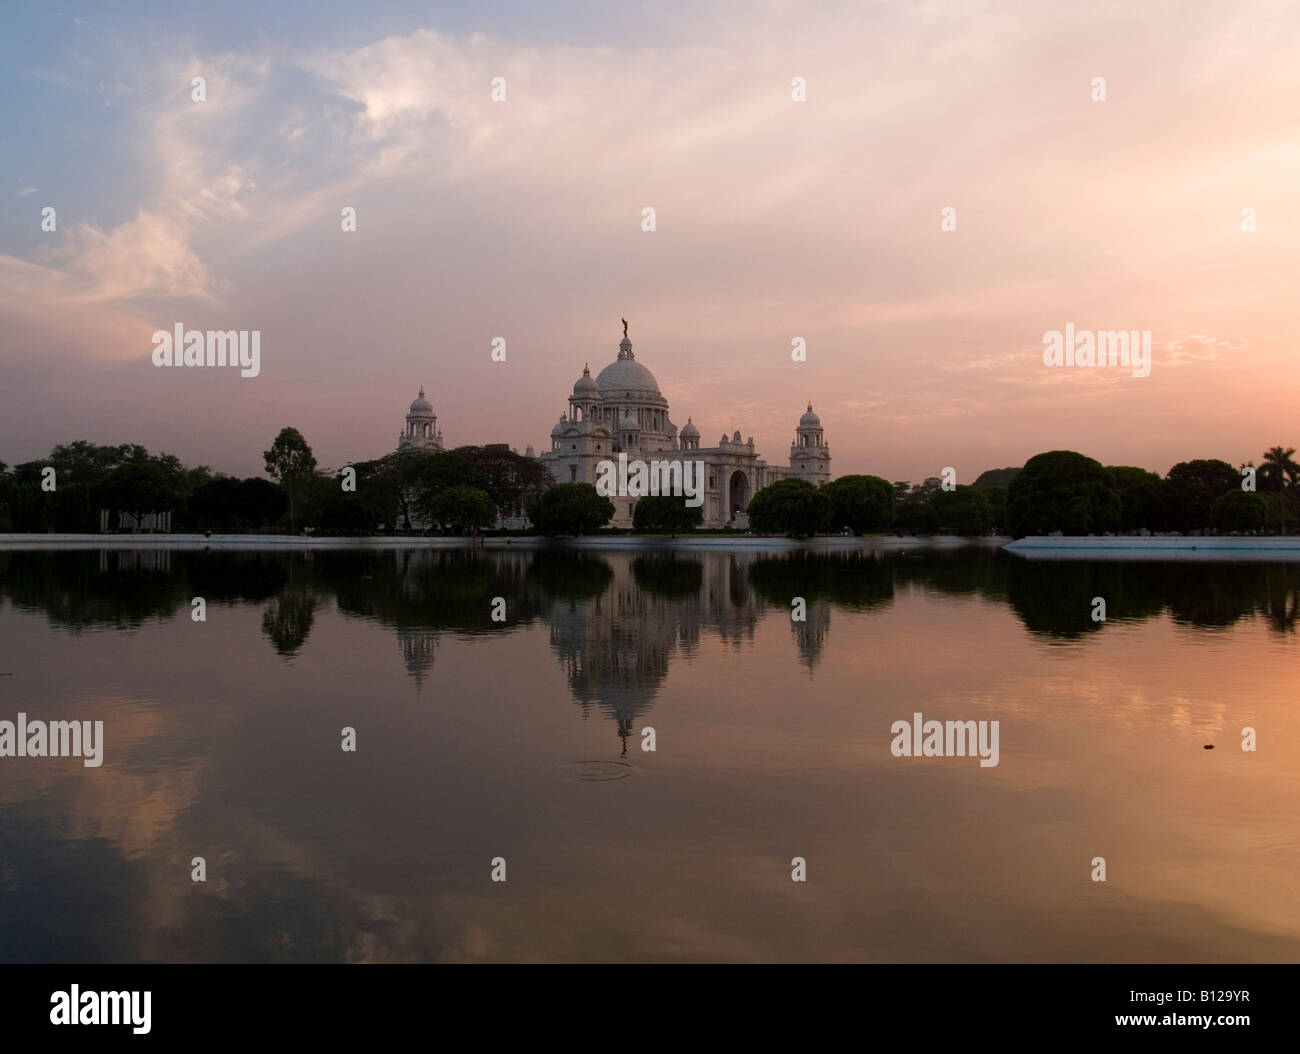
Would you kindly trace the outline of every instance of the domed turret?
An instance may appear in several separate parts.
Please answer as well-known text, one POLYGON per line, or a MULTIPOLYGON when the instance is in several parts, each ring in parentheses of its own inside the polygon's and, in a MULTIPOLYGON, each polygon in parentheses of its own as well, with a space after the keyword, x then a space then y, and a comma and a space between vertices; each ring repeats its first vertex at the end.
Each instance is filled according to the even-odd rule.
POLYGON ((805 413, 800 417, 790 455, 790 466, 798 477, 817 485, 827 482, 830 477, 830 450, 826 443, 821 421, 809 402, 805 413))
POLYGON ((698 451, 700 437, 700 433, 697 427, 693 425, 692 419, 688 418, 688 422, 681 430, 679 434, 680 448, 686 450, 694 449, 698 451))
POLYGON ((562 435, 568 427, 568 420, 567 415, 562 414, 558 422, 553 428, 551 433, 552 437, 556 437, 562 435))
POLYGON ((591 376, 588 364, 584 364, 583 374, 574 385, 573 392, 574 396, 584 399, 597 399, 601 398, 600 386, 596 379, 591 376))
POLYGON ((403 432, 399 436, 398 451, 438 451, 443 449, 441 433, 437 430, 437 419, 432 405, 426 397, 421 385, 417 398, 410 404, 403 432))
POLYGON ((428 416, 433 414, 433 408, 431 403, 426 399, 423 387, 421 385, 417 399, 410 404, 409 413, 414 416, 428 416))

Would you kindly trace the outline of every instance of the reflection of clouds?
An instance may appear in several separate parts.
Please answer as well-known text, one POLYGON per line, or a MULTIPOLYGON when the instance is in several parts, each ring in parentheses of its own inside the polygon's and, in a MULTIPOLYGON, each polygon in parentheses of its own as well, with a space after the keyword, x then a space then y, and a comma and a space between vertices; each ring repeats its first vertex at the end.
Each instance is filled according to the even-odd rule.
MULTIPOLYGON (((343 960, 357 962, 670 959, 1059 958, 1063 946, 1084 959, 1294 959, 1296 843, 1282 824, 1300 731, 1278 642, 1261 619, 1215 635, 1171 625, 1167 616, 1108 624, 1102 634, 1048 650, 1000 598, 943 592, 917 569, 888 605, 834 613, 844 628, 818 662, 816 692, 804 698, 787 631, 806 665, 835 603, 811 602, 806 641, 784 611, 758 607, 745 554, 706 553, 699 592, 678 598, 640 590, 627 553, 603 557, 614 577, 600 597, 552 601, 543 609, 550 640, 525 626, 470 643, 451 632, 438 662, 448 690, 437 720, 427 707, 374 706, 353 779, 337 768, 337 727, 379 684, 403 684, 392 639, 411 640, 416 658, 436 635, 325 613, 313 633, 314 661, 286 670, 260 635, 260 601, 229 608, 230 641, 255 648, 247 678, 268 685, 264 695, 232 695, 222 709, 89 695, 106 720, 106 765, 92 772, 71 761, 0 768, 4 800, 49 832, 59 874, 92 883, 119 869, 125 873, 96 892, 131 921, 125 943, 104 947, 106 958, 343 960), (609 796, 568 797, 548 764, 535 764, 540 733, 529 712, 565 706, 558 656, 574 697, 623 724, 653 706, 673 664, 692 659, 691 675, 674 681, 672 771, 643 769, 609 796), (888 754, 888 722, 916 709, 934 717, 1002 719, 1002 764, 995 770, 900 762, 888 754), (1082 841, 1104 841, 1124 903, 1083 902, 1082 841), (498 845, 512 868, 507 886, 489 885, 487 861, 498 845), (1241 724, 1267 729, 1258 757, 1239 752, 1241 724), (789 882, 789 856, 808 856, 811 884, 789 882), (191 856, 207 857, 208 884, 189 882, 191 856), (336 662, 339 641, 358 644, 336 662)), ((212 647, 195 636, 182 610, 164 649, 173 683, 187 685, 212 647)), ((150 654, 143 636, 98 634, 69 644, 110 670, 150 654)), ((49 855, 0 870, 35 905, 30 879, 52 873, 49 855)), ((38 618, 8 610, 39 642, 50 634, 38 618)), ((75 697, 82 681, 68 674, 63 691, 75 697)))
MULTIPOLYGON (((181 731, 181 714, 129 699, 100 699, 86 705, 86 712, 104 720, 104 762, 98 769, 84 769, 79 759, 34 759, 20 768, 7 769, 0 799, 38 817, 50 833, 72 845, 104 840, 124 861, 170 858, 173 868, 156 866, 133 871, 146 888, 131 890, 126 912, 147 911, 148 919, 134 928, 143 943, 155 929, 185 924, 190 867, 187 853, 184 815, 200 798, 213 766, 190 730, 181 731), (178 743, 190 743, 192 752, 178 752, 178 743)), ((109 958, 149 955, 147 950, 115 950, 109 958)))

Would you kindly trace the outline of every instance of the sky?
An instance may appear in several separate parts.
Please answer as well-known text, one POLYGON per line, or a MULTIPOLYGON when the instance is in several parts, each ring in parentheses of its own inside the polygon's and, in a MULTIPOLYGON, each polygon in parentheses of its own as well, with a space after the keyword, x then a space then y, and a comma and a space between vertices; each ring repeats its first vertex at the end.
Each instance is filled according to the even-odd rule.
POLYGON ((834 476, 860 471, 915 482, 954 466, 959 482, 1055 448, 1163 472, 1180 459, 1256 460, 1271 445, 1299 446, 1300 82, 1300 6, 1287 2, 763 3, 559 3, 536 4, 8 3, 0 48, 0 460, 20 464, 74 439, 136 443, 235 475, 263 474, 261 453, 284 425, 298 427, 324 467, 377 457, 395 448, 408 405, 423 384, 449 446, 498 442, 543 449, 578 376, 613 361, 626 317, 637 360, 654 372, 679 428, 691 417, 708 445, 738 429, 771 463, 784 464, 797 419, 811 400, 825 427, 834 476), (261 371, 155 367, 151 335, 185 328, 260 331, 261 371), (1045 366, 1045 334, 1073 329, 1150 331, 1152 370, 1045 366), (356 231, 342 230, 342 209, 355 208, 356 231), (506 361, 492 361, 495 337, 506 339, 506 361))

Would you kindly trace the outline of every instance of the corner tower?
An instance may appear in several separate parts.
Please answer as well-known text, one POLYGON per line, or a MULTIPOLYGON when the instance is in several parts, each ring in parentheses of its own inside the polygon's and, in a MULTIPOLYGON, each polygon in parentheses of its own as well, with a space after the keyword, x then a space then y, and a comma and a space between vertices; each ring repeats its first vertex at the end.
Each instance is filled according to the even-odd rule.
POLYGON ((441 451, 443 447, 442 433, 437 430, 437 419, 431 404, 425 397, 424 388, 421 386, 416 400, 411 403, 406 418, 406 424, 403 433, 399 436, 398 451, 441 451))
POLYGON ((825 442, 824 433, 820 419, 809 401, 806 412, 800 417, 790 452, 790 467, 794 475, 818 486, 830 480, 830 451, 825 442))

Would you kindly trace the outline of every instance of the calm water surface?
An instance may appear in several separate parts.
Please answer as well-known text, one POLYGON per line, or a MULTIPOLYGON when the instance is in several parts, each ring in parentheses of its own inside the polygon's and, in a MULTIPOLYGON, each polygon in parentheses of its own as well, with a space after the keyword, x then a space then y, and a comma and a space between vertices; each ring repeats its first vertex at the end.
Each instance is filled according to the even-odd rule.
POLYGON ((788 960, 955 961, 1300 961, 1300 564, 1030 562, 982 549, 930 554, 451 552, 208 553, 204 552, 0 552, 0 718, 104 720, 104 765, 89 770, 76 758, 0 758, 0 959, 24 961, 788 960), (919 711, 927 718, 1000 721, 1000 764, 987 769, 971 758, 894 758, 890 725, 919 711), (807 623, 791 622, 792 597, 807 599, 807 623), (1106 597, 1109 621, 1092 622, 1092 597, 1106 597), (1089 881, 1095 856, 1107 859, 1108 882, 1089 881), (207 883, 191 882, 192 857, 206 858, 207 883), (807 882, 791 882, 792 857, 807 859, 807 882), (490 881, 493 857, 506 858, 507 882, 490 881), (505 597, 507 622, 491 621, 492 597, 505 597), (190 619, 194 596, 207 599, 207 622, 190 619), (344 726, 356 729, 356 753, 339 749, 344 726), (1242 727, 1256 729, 1258 751, 1241 750, 1242 727), (656 751, 641 750, 645 728, 654 728, 656 751))

